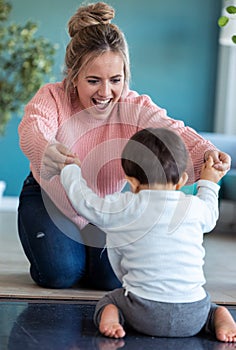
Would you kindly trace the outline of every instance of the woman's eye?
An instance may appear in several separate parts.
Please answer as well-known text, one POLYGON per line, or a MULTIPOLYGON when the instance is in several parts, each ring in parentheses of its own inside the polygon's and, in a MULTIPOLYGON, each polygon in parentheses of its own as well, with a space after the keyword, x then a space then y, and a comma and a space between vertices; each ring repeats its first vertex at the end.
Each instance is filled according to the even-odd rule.
POLYGON ((121 79, 122 78, 115 78, 110 81, 114 84, 120 83, 121 79))
POLYGON ((90 79, 88 80, 87 80, 89 84, 94 84, 98 83, 98 80, 96 79, 90 79))

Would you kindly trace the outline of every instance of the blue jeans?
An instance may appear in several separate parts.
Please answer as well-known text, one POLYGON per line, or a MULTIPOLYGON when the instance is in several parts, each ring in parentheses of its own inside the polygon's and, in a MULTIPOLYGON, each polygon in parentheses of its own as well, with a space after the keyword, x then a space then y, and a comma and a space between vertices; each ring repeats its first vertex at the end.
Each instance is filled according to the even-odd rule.
POLYGON ((30 263, 30 273, 33 280, 40 286, 48 288, 68 288, 77 284, 89 288, 105 290, 111 290, 121 286, 110 265, 107 255, 106 249, 93 247, 83 244, 83 237, 93 234, 101 238, 105 243, 105 233, 94 226, 88 224, 86 228, 80 231, 78 227, 60 212, 47 196, 47 203, 50 203, 50 215, 45 207, 43 199, 46 195, 34 178, 31 172, 24 182, 20 196, 18 212, 18 227, 19 237, 26 255, 30 263), (54 222, 60 222, 60 230, 54 222))

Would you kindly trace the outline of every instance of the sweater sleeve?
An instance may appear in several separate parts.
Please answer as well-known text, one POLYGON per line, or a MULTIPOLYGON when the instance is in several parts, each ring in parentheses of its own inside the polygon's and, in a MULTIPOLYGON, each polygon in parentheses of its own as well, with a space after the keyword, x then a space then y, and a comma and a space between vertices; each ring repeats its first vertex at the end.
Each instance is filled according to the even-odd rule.
POLYGON ((56 142, 56 136, 58 129, 58 112, 55 100, 52 94, 50 93, 49 84, 41 88, 26 106, 24 116, 18 128, 20 146, 23 152, 29 160, 34 171, 34 175, 39 181, 43 156, 45 151, 46 146, 50 143, 56 142))
MULTIPOLYGON (((21 149, 30 162, 30 167, 35 179, 46 192, 58 208, 70 219, 82 229, 88 222, 76 212, 71 205, 60 182, 59 176, 55 176, 50 179, 45 178, 41 176, 43 158, 45 150, 49 143, 57 143, 57 135, 61 118, 67 119, 66 118, 70 110, 69 104, 65 100, 65 95, 59 84, 51 84, 45 84, 36 94, 28 104, 25 109, 25 113, 18 129, 20 145, 21 149), (60 115, 59 110, 63 111, 62 116, 60 115), (63 108, 59 107, 63 104, 63 108)), ((45 206, 49 205, 44 197, 45 206)), ((50 211, 50 205, 47 209, 50 211)))
POLYGON ((160 107, 153 102, 149 96, 145 95, 138 95, 138 97, 136 92, 130 91, 127 97, 127 101, 133 101, 132 103, 137 106, 139 118, 137 122, 139 128, 156 127, 161 127, 170 128, 174 131, 181 136, 188 150, 189 154, 189 161, 187 169, 188 175, 188 184, 193 183, 200 179, 200 174, 202 166, 204 162, 204 155, 206 151, 211 150, 216 150, 216 147, 210 142, 201 137, 194 129, 188 126, 185 126, 184 122, 180 120, 176 120, 167 116, 166 110, 160 107))
POLYGON ((188 177, 188 184, 194 183, 199 180, 200 176, 201 169, 204 162, 204 155, 206 151, 211 150, 215 150, 216 148, 212 143, 206 140, 199 135, 194 129, 190 127, 185 125, 183 121, 174 119, 167 116, 165 110, 161 109, 157 113, 153 111, 150 111, 150 116, 147 122, 148 126, 164 127, 171 128, 175 132, 182 138, 189 153, 189 157, 187 169, 188 177))

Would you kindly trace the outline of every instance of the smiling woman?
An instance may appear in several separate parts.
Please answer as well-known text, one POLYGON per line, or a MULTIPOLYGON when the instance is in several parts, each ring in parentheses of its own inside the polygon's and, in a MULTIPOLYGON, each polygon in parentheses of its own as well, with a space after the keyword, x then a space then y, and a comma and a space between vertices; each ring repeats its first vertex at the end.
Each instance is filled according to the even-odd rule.
POLYGON ((129 88, 130 70, 128 48, 124 35, 118 27, 111 23, 115 13, 112 7, 102 1, 79 8, 69 22, 68 28, 71 38, 66 50, 65 63, 65 77, 63 81, 43 86, 26 106, 24 116, 19 126, 20 147, 30 162, 30 172, 23 185, 20 197, 18 216, 18 229, 21 242, 31 265, 30 272, 33 279, 39 286, 53 288, 66 288, 80 282, 89 287, 100 289, 113 289, 122 285, 112 270, 104 248, 105 234, 95 226, 90 225, 83 216, 75 212, 60 183, 59 175, 63 165, 80 162, 83 174, 89 186, 102 196, 122 190, 125 184, 125 178, 121 167, 120 158, 124 146, 129 138, 138 130, 149 127, 162 127, 171 128, 182 137, 189 152, 189 165, 187 171, 190 184, 199 179, 200 171, 206 157, 212 155, 214 166, 226 171, 230 164, 230 156, 219 151, 210 143, 181 121, 172 119, 166 115, 166 111, 154 103, 149 96, 139 94, 129 88))

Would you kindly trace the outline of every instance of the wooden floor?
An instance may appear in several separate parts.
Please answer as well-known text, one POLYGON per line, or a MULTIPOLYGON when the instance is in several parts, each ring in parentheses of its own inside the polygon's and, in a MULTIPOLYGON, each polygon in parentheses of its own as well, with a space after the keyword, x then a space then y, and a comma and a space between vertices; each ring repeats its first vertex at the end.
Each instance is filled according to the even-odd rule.
MULTIPOLYGON (((25 257, 17 235, 16 224, 16 213, 8 211, 0 211, 0 298, 33 299, 74 300, 97 300, 101 298, 105 292, 90 290, 75 289, 56 290, 40 288, 34 284, 29 275, 29 265, 25 257)), ((205 268, 205 274, 207 281, 206 286, 206 290, 211 294, 212 300, 220 304, 232 305, 236 305, 236 230, 224 230, 219 225, 212 233, 205 235, 204 245, 206 250, 205 268)))

